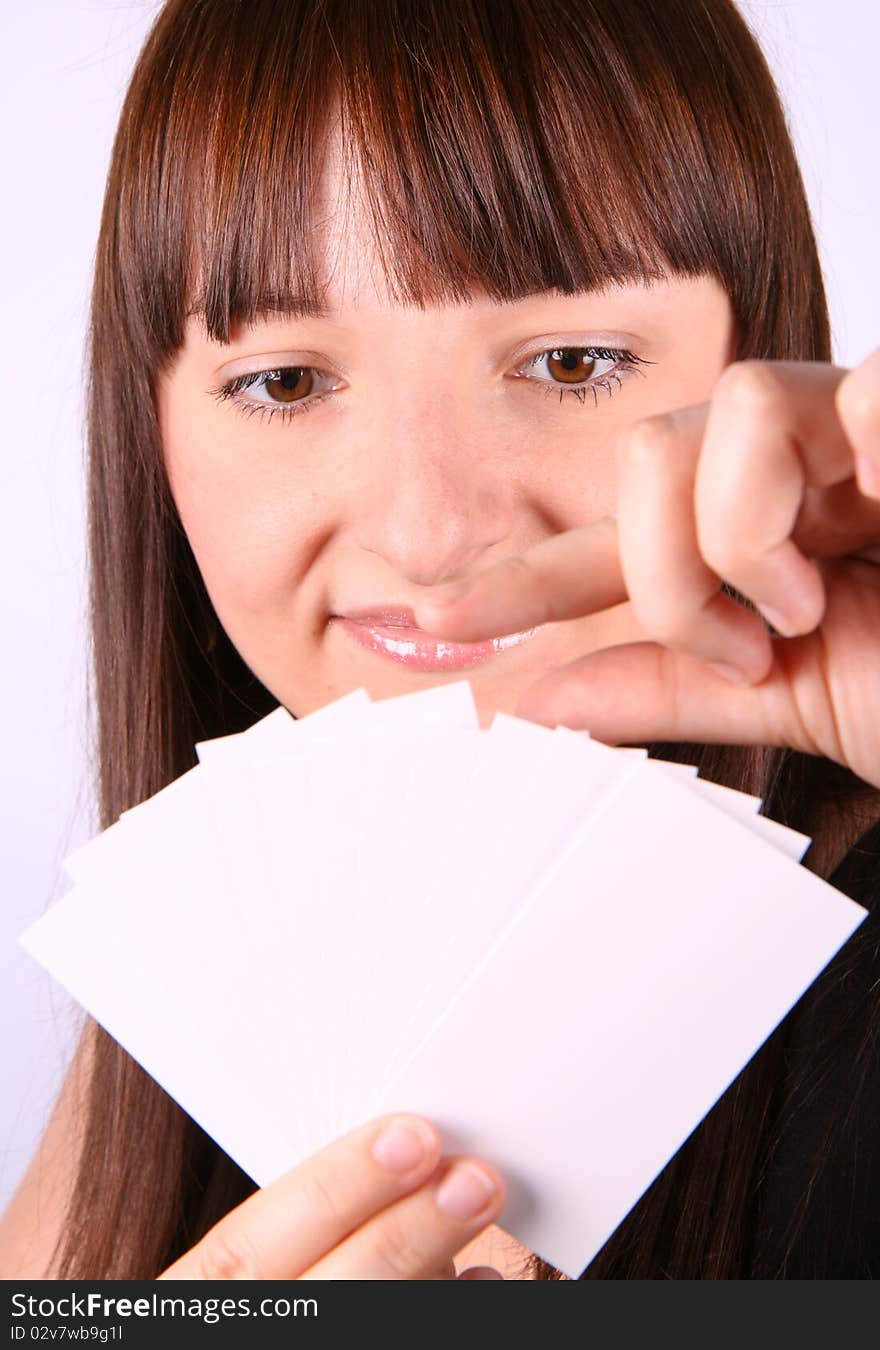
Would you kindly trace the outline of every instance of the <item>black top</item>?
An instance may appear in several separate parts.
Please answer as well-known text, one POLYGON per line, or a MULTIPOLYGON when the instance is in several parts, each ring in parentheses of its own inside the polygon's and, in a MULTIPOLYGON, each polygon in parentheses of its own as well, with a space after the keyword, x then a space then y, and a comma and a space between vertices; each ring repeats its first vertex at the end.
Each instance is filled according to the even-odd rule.
POLYGON ((784 1037, 787 1096, 780 1133, 761 1193, 760 1217, 753 1250, 753 1278, 880 1278, 880 821, 861 838, 827 880, 870 912, 774 1033, 784 1037), (826 1158, 813 1186, 809 1184, 817 1156, 826 1158), (794 1216, 802 1216, 793 1244, 787 1233, 794 1216))

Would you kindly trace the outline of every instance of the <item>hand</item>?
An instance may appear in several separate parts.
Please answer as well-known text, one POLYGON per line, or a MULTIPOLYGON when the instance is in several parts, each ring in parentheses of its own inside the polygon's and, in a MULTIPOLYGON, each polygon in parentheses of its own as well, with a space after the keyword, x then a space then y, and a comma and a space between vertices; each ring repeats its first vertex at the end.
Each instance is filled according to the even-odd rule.
POLYGON ((607 648, 550 671, 522 692, 514 713, 540 723, 586 729, 608 744, 658 740, 781 745, 833 759, 880 788, 880 347, 851 372, 824 363, 751 360, 730 364, 720 376, 710 402, 650 417, 630 426, 617 443, 618 515, 563 532, 459 585, 436 589, 416 610, 416 622, 434 635, 468 641, 498 636, 543 623, 574 618, 629 601, 648 640, 607 648), (761 617, 721 591, 722 579, 756 605, 781 636, 771 636, 761 617))
MULTIPOLYGON (((158 1279, 456 1279, 453 1256, 501 1213, 505 1200, 505 1183, 496 1169, 478 1159, 440 1159, 440 1139, 434 1126, 419 1116, 385 1116, 340 1138, 232 1210, 158 1279)), ((496 1271, 474 1266, 458 1278, 501 1278, 496 1271)))

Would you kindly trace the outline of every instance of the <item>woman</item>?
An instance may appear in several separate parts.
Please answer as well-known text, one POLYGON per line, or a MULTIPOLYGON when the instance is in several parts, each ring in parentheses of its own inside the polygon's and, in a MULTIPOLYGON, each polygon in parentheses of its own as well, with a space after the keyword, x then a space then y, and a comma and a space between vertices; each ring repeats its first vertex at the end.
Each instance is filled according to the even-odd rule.
MULTIPOLYGON (((638 744, 765 799, 765 811, 815 837, 806 863, 869 907, 878 894, 880 723, 872 650, 880 629, 880 350, 850 373, 831 366, 828 314, 807 203, 778 98, 761 52, 730 0, 469 3, 335 0, 169 0, 158 16, 132 77, 114 147, 96 261, 89 386, 91 607, 102 827, 193 765, 195 741, 243 729, 280 702, 298 717, 362 684, 375 699, 468 674, 483 722, 500 709, 638 744), (475 640, 537 629, 484 655, 430 639, 475 640), (460 582, 473 584, 444 608, 436 605, 460 582)), ((106 1034, 89 1025, 40 1151, 2 1223, 0 1255, 5 1274, 85 1278, 176 1277, 559 1278, 499 1228, 505 1182, 489 1159, 442 1159, 437 1130, 416 1118, 370 1122, 260 1192, 106 1034)), ((880 1259, 867 1191, 880 1154, 864 1133, 871 1087, 873 913, 707 1116, 587 1269, 583 1278, 877 1275, 880 1259), (826 1198, 857 1205, 842 1226, 824 1214, 826 1198)), ((499 1009, 499 1030, 515 1036, 518 1008, 499 1009)))

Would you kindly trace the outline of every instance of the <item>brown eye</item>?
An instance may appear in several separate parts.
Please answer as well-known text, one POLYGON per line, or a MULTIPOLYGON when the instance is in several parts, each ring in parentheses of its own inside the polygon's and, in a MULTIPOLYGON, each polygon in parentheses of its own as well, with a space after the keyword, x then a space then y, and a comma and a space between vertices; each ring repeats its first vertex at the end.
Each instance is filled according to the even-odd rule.
POLYGON ((314 366, 276 368, 250 372, 236 377, 207 392, 220 402, 229 400, 235 409, 244 416, 271 419, 277 415, 284 421, 295 415, 309 411, 334 393, 334 378, 314 366), (253 389, 254 394, 242 398, 242 390, 253 389))
POLYGON ((547 351, 547 370, 561 383, 579 383, 591 376, 596 364, 595 358, 583 359, 584 348, 566 348, 547 351))
POLYGON ((272 401, 282 403, 295 402, 311 393, 314 382, 313 369, 309 367, 286 368, 278 372, 271 372, 264 381, 262 386, 272 401))
POLYGON ((573 393, 576 387, 585 390, 601 382, 610 374, 619 372, 630 364, 630 353, 621 350, 586 346, 545 349, 531 357, 525 364, 538 374, 539 382, 551 389, 563 392, 570 387, 573 393))
POLYGON ((631 374, 638 373, 637 366, 654 363, 637 356, 625 349, 586 346, 545 349, 532 356, 515 372, 515 376, 538 388, 543 395, 557 394, 560 401, 566 396, 574 396, 583 404, 588 394, 592 395, 596 407, 598 389, 604 389, 611 398, 615 386, 620 387, 624 379, 631 374), (534 375, 524 375, 525 368, 535 371, 534 375))

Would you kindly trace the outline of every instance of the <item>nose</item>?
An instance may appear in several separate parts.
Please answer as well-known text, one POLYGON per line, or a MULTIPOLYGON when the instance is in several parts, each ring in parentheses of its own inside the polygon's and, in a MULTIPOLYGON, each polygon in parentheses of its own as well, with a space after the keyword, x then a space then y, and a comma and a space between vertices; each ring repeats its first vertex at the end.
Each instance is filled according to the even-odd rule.
POLYGON ((513 534, 516 508, 516 476, 510 473, 509 455, 484 416, 473 416, 466 407, 443 406, 437 397, 420 401, 420 406, 386 416, 377 416, 359 450, 369 470, 369 482, 357 508, 355 537, 361 548, 382 558, 394 574, 417 585, 435 585, 460 579, 505 556, 504 542, 513 534))

